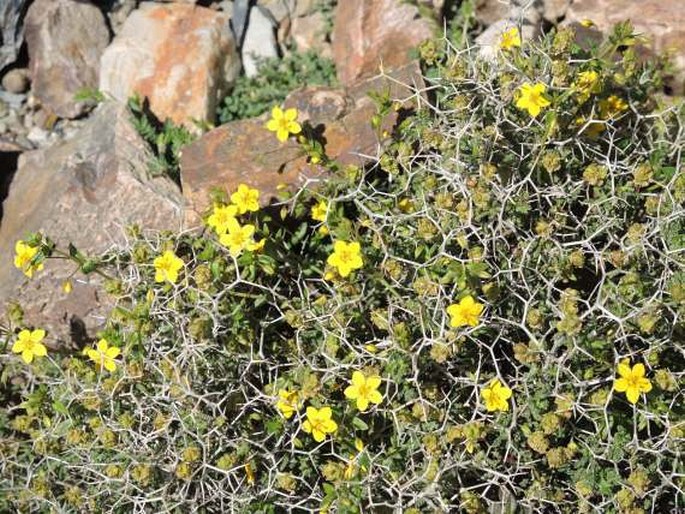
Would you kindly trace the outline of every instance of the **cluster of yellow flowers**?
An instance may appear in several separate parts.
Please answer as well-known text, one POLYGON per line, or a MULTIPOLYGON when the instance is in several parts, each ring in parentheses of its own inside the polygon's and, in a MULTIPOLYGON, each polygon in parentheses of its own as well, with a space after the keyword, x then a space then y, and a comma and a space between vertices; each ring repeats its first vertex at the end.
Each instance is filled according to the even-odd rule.
MULTIPOLYGON (((384 398, 378 390, 382 381, 381 377, 374 375, 367 376, 360 371, 354 371, 351 378, 351 383, 344 391, 344 395, 350 400, 354 401, 357 409, 361 412, 366 412, 370 404, 380 404, 384 398)), ((306 410, 306 418, 302 424, 302 431, 310 433, 316 442, 322 442, 328 434, 336 433, 338 426, 332 418, 333 413, 330 407, 326 406, 319 408, 308 406, 306 410)), ((284 389, 280 389, 278 393, 278 399, 276 403, 276 407, 286 419, 290 419, 302 407, 298 391, 284 389)))
POLYGON ((236 191, 231 196, 231 204, 226 206, 220 205, 215 206, 212 213, 207 220, 207 224, 214 229, 219 238, 220 243, 228 248, 231 255, 237 258, 244 250, 257 251, 264 247, 265 239, 258 242, 254 241, 255 226, 251 224, 240 225, 237 216, 250 212, 255 212, 259 210, 259 191, 241 183, 236 191))
MULTIPOLYGON (((26 364, 31 364, 35 358, 43 357, 47 356, 47 348, 43 342, 46 335, 46 331, 42 329, 36 329, 34 330, 22 329, 17 336, 17 340, 13 343, 12 350, 13 353, 21 354, 22 359, 26 364)), ((114 359, 120 355, 120 349, 115 346, 110 346, 106 339, 100 339, 93 348, 85 348, 82 353, 93 361, 99 371, 103 368, 111 372, 116 371, 116 363, 114 359)))

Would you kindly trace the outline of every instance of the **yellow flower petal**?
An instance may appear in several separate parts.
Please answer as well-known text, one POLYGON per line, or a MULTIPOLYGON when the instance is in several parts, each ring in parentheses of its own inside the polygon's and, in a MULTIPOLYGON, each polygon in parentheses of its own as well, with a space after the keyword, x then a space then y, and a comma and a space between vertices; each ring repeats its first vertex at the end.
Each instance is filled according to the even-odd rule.
POLYGON ((639 398, 639 393, 638 389, 634 388, 629 388, 626 392, 626 396, 629 402, 633 404, 637 403, 637 402, 639 398))

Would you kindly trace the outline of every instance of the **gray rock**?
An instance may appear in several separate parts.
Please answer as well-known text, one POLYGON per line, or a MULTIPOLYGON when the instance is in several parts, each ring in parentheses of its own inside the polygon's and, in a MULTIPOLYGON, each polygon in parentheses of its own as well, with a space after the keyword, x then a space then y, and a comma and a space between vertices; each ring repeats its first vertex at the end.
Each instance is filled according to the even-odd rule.
POLYGON ((74 0, 35 0, 29 9, 26 18, 25 36, 27 44, 34 93, 45 106, 61 117, 72 118, 81 115, 90 107, 87 103, 74 100, 77 93, 85 88, 97 88, 100 58, 109 41, 109 31, 102 13, 95 5, 74 0))
POLYGON ((8 92, 0 89, 0 100, 4 102, 9 105, 13 109, 19 109, 23 103, 26 99, 26 94, 17 94, 8 92))
POLYGON ((17 68, 9 71, 2 77, 1 84, 3 88, 10 93, 19 94, 24 93, 28 90, 30 82, 27 69, 17 68))
POLYGON ((246 75, 249 77, 257 74, 259 60, 278 56, 278 48, 276 40, 275 31, 276 24, 268 12, 259 6, 255 6, 250 10, 247 28, 244 38, 243 45, 241 50, 244 70, 246 75))
POLYGON ((23 39, 23 19, 30 0, 2 0, 0 3, 0 69, 14 62, 18 55, 23 39))
POLYGON ((12 263, 15 241, 24 238, 28 232, 42 231, 64 248, 72 241, 82 252, 93 255, 125 242, 124 227, 137 222, 142 228, 179 230, 182 216, 182 200, 178 186, 166 177, 149 177, 149 164, 152 157, 145 143, 131 124, 129 111, 124 107, 110 102, 100 106, 73 140, 20 155, 18 168, 3 206, 4 213, 0 230, 0 312, 9 301, 17 300, 26 311, 26 322, 50 330, 50 340, 69 340, 69 320, 82 320, 89 331, 99 328, 108 309, 109 301, 102 293, 100 278, 88 275, 75 284, 72 293, 66 295, 59 286, 74 270, 73 263, 51 259, 30 281, 12 263))

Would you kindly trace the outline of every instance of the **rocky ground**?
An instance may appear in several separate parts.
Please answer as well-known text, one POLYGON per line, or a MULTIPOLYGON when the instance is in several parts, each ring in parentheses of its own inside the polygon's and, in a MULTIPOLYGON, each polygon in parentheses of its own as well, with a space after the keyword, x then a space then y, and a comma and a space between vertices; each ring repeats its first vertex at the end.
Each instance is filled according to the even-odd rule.
MULTIPOLYGON (((25 277, 10 265, 15 241, 31 231, 44 230, 60 243, 74 242, 85 252, 98 252, 125 240, 124 226, 135 222, 152 229, 178 229, 191 227, 206 206, 210 189, 247 182, 267 193, 275 192, 280 182, 292 185, 317 176, 317 170, 291 148, 281 145, 263 129, 264 118, 235 121, 213 129, 218 104, 240 74, 255 75, 259 58, 282 56, 295 45, 301 50, 312 49, 335 60, 340 87, 317 87, 293 92, 285 103, 296 107, 313 126, 325 127, 329 155, 347 163, 357 163, 377 152, 378 140, 368 124, 375 108, 366 93, 389 87, 394 98, 422 103, 422 79, 410 51, 421 41, 440 31, 446 14, 453 13, 460 1, 344 0, 282 0, 236 1, 188 0, 145 2, 134 0, 6 0, 0 3, 0 86, 0 260, 0 305, 18 299, 27 310, 28 315, 68 337, 69 326, 97 327, 105 300, 98 297, 96 283, 80 280, 68 296, 58 286, 73 270, 53 265, 24 288, 25 277), (150 175, 151 150, 132 125, 125 103, 135 93, 146 98, 155 117, 185 126, 199 137, 180 152, 181 187, 168 177, 150 175), (388 76, 376 79, 381 62, 388 76)), ((685 11, 681 0, 533 0, 510 3, 496 0, 477 0, 475 14, 482 31, 477 41, 486 53, 506 27, 521 23, 524 35, 533 37, 558 23, 572 23, 589 37, 628 17, 648 37, 644 52, 674 51, 676 72, 669 86, 671 93, 682 94, 685 63, 685 11)))

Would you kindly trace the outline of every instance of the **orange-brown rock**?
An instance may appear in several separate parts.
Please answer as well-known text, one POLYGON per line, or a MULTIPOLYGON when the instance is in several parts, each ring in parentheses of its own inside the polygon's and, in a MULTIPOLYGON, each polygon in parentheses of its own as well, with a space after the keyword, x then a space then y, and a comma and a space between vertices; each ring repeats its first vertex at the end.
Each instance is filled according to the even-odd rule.
POLYGON ((418 44, 432 36, 433 30, 430 20, 420 17, 418 8, 400 0, 346 0, 337 4, 333 34, 333 54, 338 76, 343 84, 350 84, 363 77, 377 74, 381 63, 386 70, 397 68, 411 61, 410 53, 418 44))
POLYGON ((627 19, 631 21, 636 30, 648 38, 649 42, 649 48, 654 52, 662 53, 667 52, 672 54, 676 70, 676 75, 672 82, 674 93, 685 94, 685 2, 678 0, 575 0, 569 8, 566 14, 565 23, 577 24, 586 19, 592 20, 597 30, 607 33, 613 25, 627 19))
MULTIPOLYGON (((293 138, 282 144, 265 127, 268 115, 259 118, 232 122, 214 129, 183 149, 181 157, 182 190, 189 207, 187 223, 197 223, 198 217, 210 204, 209 193, 214 187, 232 191, 242 182, 260 190, 262 203, 266 203, 277 194, 279 184, 286 184, 292 191, 308 179, 325 177, 319 167, 307 163, 307 158, 293 138)), ((307 88, 293 92, 284 103, 284 107, 297 107, 300 121, 308 123, 323 140, 327 155, 342 164, 362 164, 379 155, 381 144, 379 133, 372 128, 371 119, 377 109, 368 95, 369 91, 387 91, 391 99, 412 100, 415 90, 422 91, 422 81, 419 67, 415 62, 386 75, 358 82, 346 89, 335 89, 320 87, 307 88)), ((379 132, 391 130, 397 116, 394 112, 385 119, 379 132)))
POLYGON ((130 14, 120 32, 102 56, 100 74, 100 89, 120 101, 124 101, 135 93, 148 98, 151 109, 160 120, 167 119, 193 127, 193 120, 213 122, 218 102, 238 73, 240 64, 226 14, 203 7, 185 4, 160 4, 145 2, 130 14))

